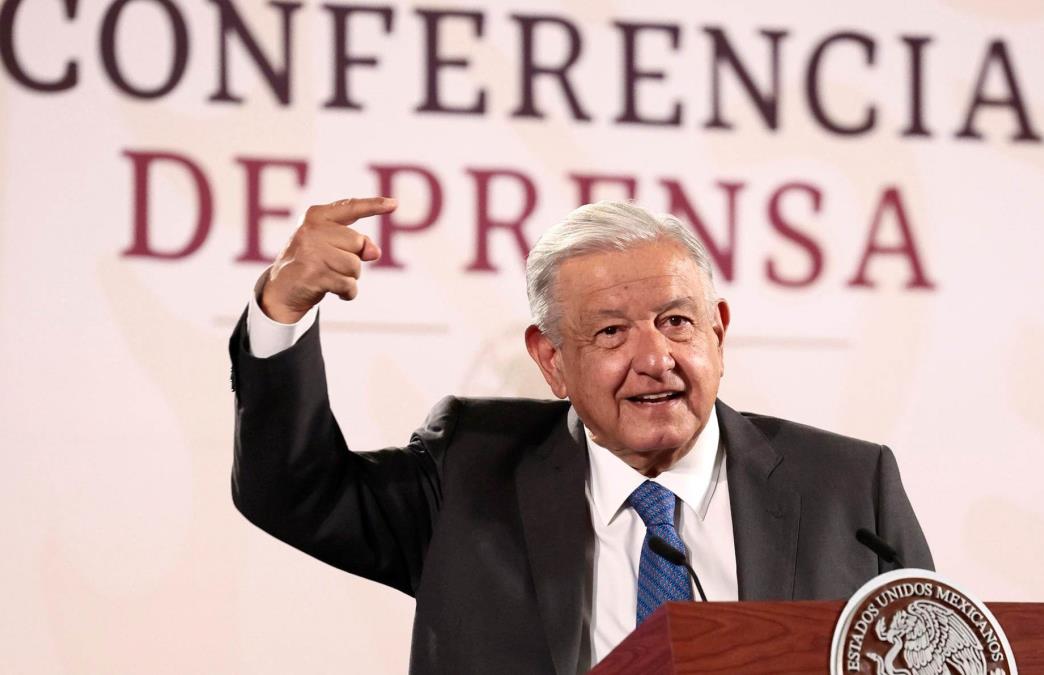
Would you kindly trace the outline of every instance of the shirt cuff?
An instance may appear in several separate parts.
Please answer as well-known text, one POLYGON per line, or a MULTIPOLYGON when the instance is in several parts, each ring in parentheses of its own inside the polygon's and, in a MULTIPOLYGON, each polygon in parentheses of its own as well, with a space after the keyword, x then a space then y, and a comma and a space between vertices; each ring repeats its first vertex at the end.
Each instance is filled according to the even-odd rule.
POLYGON ((250 300, 247 315, 247 332, 249 337, 250 351, 253 356, 259 358, 268 358, 293 346, 312 326, 317 318, 318 307, 314 306, 294 324, 280 323, 268 317, 260 307, 258 299, 264 286, 267 271, 258 281, 250 300))

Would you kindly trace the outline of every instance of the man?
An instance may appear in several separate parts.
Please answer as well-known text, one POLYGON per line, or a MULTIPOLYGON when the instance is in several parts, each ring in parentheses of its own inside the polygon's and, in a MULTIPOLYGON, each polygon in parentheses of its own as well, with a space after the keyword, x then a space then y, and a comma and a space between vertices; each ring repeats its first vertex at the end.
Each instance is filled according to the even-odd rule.
POLYGON ((542 236, 527 261, 527 283, 534 323, 525 333, 526 346, 556 397, 569 401, 443 399, 405 447, 360 455, 349 452, 329 406, 314 307, 329 292, 349 301, 356 296, 362 263, 379 258, 379 248, 350 227, 357 219, 394 210, 394 200, 374 198, 313 207, 267 275, 231 341, 237 417, 233 494, 238 509, 259 527, 327 563, 414 595, 417 603, 410 670, 419 673, 576 673, 595 663, 663 601, 694 597, 684 570, 651 551, 653 535, 690 557, 711 600, 783 600, 844 598, 886 567, 853 538, 858 527, 870 528, 898 549, 908 565, 931 568, 930 552, 901 485, 894 458, 887 448, 773 418, 737 413, 717 399, 730 308, 714 292, 708 257, 697 239, 673 217, 659 217, 631 204, 605 203, 583 206, 542 236))

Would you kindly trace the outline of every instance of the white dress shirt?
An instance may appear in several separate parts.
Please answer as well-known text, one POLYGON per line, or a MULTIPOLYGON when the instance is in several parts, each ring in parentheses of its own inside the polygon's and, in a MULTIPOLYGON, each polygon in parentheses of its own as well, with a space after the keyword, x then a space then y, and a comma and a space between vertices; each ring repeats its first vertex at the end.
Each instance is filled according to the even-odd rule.
MULTIPOLYGON (((585 488, 594 534, 593 605, 590 612, 591 665, 596 664, 635 628, 639 561, 646 528, 640 517, 627 503, 627 498, 646 478, 609 451, 595 443, 585 426, 589 458, 589 470, 585 488)), ((712 413, 695 446, 672 467, 652 480, 672 491, 678 498, 675 525, 688 550, 689 561, 699 576, 709 601, 738 600, 738 588, 734 543, 725 462, 716 413, 712 413)), ((295 324, 283 324, 270 319, 260 308, 255 293, 248 308, 247 327, 252 355, 265 359, 292 346, 315 322, 318 310, 315 306, 295 324)))
MULTIPOLYGON (((589 471, 586 488, 595 540, 591 629, 592 664, 599 662, 636 627, 637 583, 641 550, 647 529, 637 512, 626 503, 629 495, 647 479, 611 452, 595 443, 586 427, 589 461, 589 471)), ((731 514, 725 467, 725 454, 722 447, 716 413, 712 413, 695 446, 672 467, 651 480, 672 491, 678 498, 675 516, 676 529, 687 548, 689 561, 698 575, 709 601, 738 600, 738 587, 731 514)), ((693 588, 693 598, 700 599, 693 588)))

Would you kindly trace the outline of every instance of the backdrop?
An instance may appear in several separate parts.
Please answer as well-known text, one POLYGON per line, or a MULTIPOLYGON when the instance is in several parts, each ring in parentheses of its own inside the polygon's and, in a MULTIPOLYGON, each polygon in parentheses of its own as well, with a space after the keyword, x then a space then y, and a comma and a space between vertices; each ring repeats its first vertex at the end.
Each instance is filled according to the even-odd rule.
POLYGON ((233 416, 226 339, 255 282, 308 204, 385 192, 403 204, 393 218, 359 225, 384 246, 384 260, 366 270, 357 302, 324 301, 322 323, 335 411, 355 450, 402 444, 441 395, 550 395, 524 350, 524 253, 540 233, 580 202, 629 197, 691 223, 713 254, 718 285, 733 311, 721 397, 736 408, 787 417, 892 446, 941 572, 984 600, 1044 600, 1044 503, 1041 498, 1044 365, 1042 137, 1044 123, 1044 6, 1011 0, 877 3, 847 9, 833 2, 769 3, 392 2, 365 6, 318 1, 138 0, 6 0, 0 10, 0 318, 3 541, 0 640, 7 673, 399 673, 407 664, 413 600, 310 560, 250 526, 232 507, 229 489, 233 416))

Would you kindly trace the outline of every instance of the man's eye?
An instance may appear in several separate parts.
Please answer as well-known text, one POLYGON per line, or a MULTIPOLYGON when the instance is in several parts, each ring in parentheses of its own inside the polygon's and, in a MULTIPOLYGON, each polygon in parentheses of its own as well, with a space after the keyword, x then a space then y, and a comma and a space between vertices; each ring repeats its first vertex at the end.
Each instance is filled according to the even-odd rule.
POLYGON ((608 336, 613 336, 619 333, 619 326, 609 326, 603 329, 598 333, 608 336))
POLYGON ((680 327, 691 323, 691 320, 683 316, 676 315, 667 318, 666 323, 672 327, 680 327))

